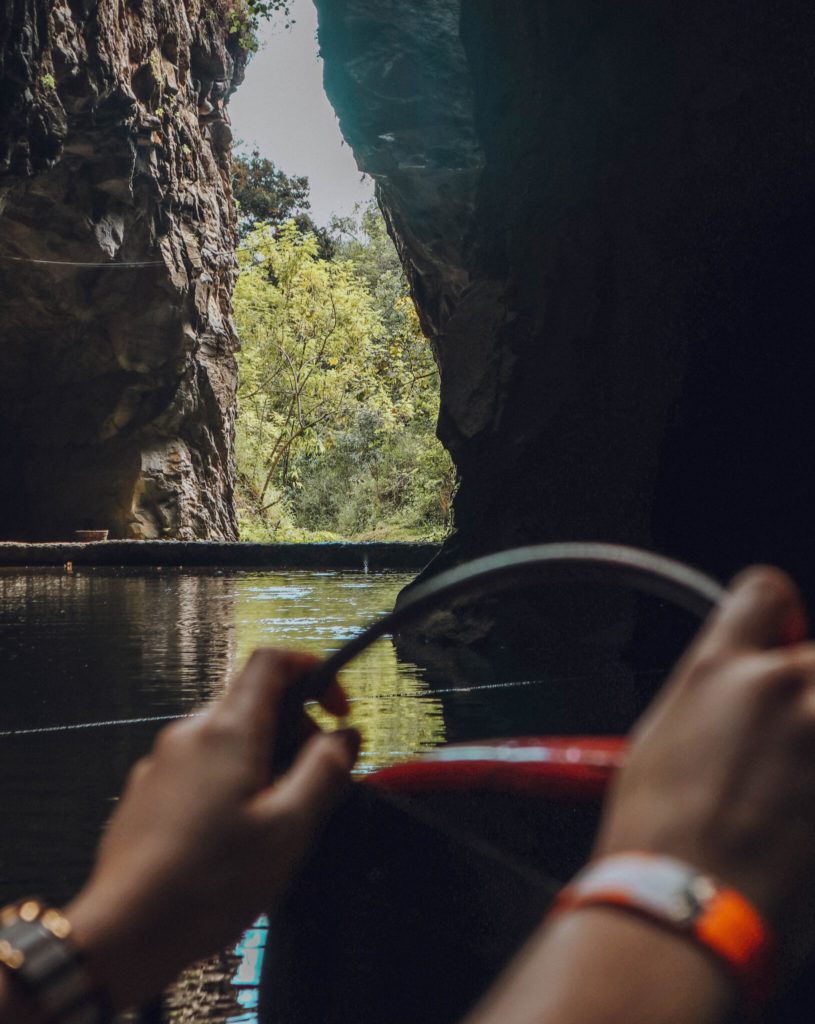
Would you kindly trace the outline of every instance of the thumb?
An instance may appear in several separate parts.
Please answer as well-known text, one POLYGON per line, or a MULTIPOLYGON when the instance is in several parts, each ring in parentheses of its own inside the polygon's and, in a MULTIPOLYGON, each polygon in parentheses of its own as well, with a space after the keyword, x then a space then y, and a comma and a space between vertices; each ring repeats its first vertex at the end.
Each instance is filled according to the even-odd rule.
POLYGON ((745 570, 734 579, 724 600, 708 621, 689 652, 695 658, 712 656, 728 651, 765 650, 802 641, 807 635, 807 619, 800 594, 792 580, 783 572, 774 568, 759 566, 745 570))
POLYGON ((328 733, 320 733, 312 737, 303 747, 286 775, 270 790, 258 797, 259 809, 272 821, 283 811, 288 811, 295 826, 308 835, 323 820, 346 787, 360 748, 360 736, 356 729, 343 729, 328 733))

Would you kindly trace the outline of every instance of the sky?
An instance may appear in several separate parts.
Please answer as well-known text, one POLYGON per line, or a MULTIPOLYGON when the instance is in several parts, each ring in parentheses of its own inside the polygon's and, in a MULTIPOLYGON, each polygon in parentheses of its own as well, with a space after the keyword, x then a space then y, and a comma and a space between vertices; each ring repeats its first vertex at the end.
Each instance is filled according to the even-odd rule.
POLYGON ((250 59, 244 82, 230 99, 229 108, 234 138, 243 142, 242 149, 249 151, 255 147, 288 175, 307 175, 310 183, 311 216, 319 226, 325 225, 332 214, 345 215, 352 213, 355 202, 365 203, 373 193, 373 182, 366 176, 363 182, 350 148, 343 142, 336 117, 322 87, 322 63, 318 58, 316 9, 310 0, 294 0, 290 8, 296 23, 289 29, 264 23, 261 30, 262 48, 250 59))

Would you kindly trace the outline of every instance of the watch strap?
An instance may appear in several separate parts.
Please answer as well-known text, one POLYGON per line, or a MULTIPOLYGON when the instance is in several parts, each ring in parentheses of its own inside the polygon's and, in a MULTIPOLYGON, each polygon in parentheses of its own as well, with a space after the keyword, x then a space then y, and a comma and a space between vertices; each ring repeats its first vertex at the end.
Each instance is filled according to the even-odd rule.
POLYGON ((751 1012, 759 1012, 770 998, 775 982, 775 947, 770 928, 756 909, 742 894, 711 876, 676 858, 643 852, 628 852, 603 857, 590 863, 561 891, 551 912, 557 914, 593 905, 613 906, 637 914, 693 941, 713 954, 735 980, 742 994, 745 1005, 751 1012))
POLYGON ((108 999, 102 989, 95 984, 88 971, 82 955, 69 941, 71 926, 67 919, 57 910, 45 906, 40 900, 31 898, 0 909, 0 962, 18 984, 36 1004, 49 1024, 110 1024, 112 1014, 108 999))

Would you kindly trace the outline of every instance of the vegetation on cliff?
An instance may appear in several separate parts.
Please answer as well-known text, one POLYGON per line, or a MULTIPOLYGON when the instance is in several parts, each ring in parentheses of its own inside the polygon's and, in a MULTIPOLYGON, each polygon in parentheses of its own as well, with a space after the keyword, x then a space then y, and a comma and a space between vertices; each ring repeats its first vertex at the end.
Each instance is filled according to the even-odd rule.
POLYGON ((291 0, 226 0, 228 13, 231 19, 230 33, 237 35, 241 45, 246 51, 255 52, 260 44, 258 35, 261 22, 281 17, 286 28, 293 24, 295 19, 291 17, 291 0))
MULTIPOLYGON (((445 533, 455 476, 450 459, 434 435, 438 406, 438 374, 426 340, 422 335, 404 275, 378 209, 373 203, 355 218, 334 219, 322 239, 293 220, 260 222, 244 206, 239 210, 247 226, 240 250, 241 273, 234 293, 235 317, 241 341, 237 441, 239 521, 243 539, 425 539, 445 533)), ((272 179, 287 194, 291 179, 272 179)))

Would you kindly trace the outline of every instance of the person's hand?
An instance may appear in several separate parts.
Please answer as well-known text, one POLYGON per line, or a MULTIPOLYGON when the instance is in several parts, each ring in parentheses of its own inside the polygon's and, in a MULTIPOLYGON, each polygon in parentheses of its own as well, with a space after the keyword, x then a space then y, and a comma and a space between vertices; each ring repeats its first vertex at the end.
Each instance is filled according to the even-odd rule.
MULTIPOLYGON (((159 734, 152 753, 136 765, 102 841, 90 882, 66 910, 77 944, 87 952, 92 971, 108 989, 116 1007, 122 1008, 156 993, 188 963, 225 946, 260 912, 275 904, 325 816, 346 783, 358 751, 359 737, 353 729, 311 736, 286 776, 274 782, 271 767, 278 711, 286 689, 316 665, 317 660, 307 655, 261 650, 254 653, 221 702, 209 706, 201 716, 172 725, 159 734)), ((325 709, 338 716, 348 712, 346 697, 336 682, 320 700, 325 709)))
POLYGON ((636 849, 675 855, 717 876, 747 896, 776 930, 784 964, 792 967, 815 941, 815 644, 806 641, 807 625, 800 598, 792 582, 778 570, 750 569, 735 580, 726 598, 681 661, 663 693, 633 731, 629 756, 613 787, 595 851, 597 855, 636 849))
MULTIPOLYGON (((673 673, 663 692, 633 730, 628 754, 607 801, 594 855, 640 850, 680 857, 741 891, 767 919, 779 939, 779 963, 791 972, 815 943, 815 647, 806 641, 807 625, 800 599, 791 581, 775 569, 752 569, 740 576, 673 673)), ((547 919, 467 1019, 468 1024, 592 1024, 625 1021, 631 1024, 715 1024, 730 1019, 738 995, 729 975, 703 948, 638 916, 598 905, 547 919)))

